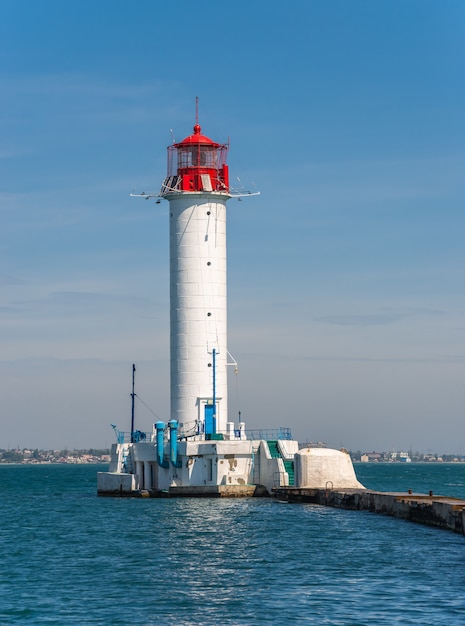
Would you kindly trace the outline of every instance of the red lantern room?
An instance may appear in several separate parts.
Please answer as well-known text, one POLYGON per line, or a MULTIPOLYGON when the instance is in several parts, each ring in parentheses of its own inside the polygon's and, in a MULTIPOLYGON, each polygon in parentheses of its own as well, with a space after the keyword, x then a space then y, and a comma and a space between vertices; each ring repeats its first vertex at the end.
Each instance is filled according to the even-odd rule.
POLYGON ((229 181, 227 159, 228 145, 215 143, 209 138, 202 134, 200 126, 197 121, 193 129, 194 133, 180 142, 168 147, 168 160, 167 177, 162 186, 161 195, 166 195, 173 192, 218 192, 229 193, 229 181))

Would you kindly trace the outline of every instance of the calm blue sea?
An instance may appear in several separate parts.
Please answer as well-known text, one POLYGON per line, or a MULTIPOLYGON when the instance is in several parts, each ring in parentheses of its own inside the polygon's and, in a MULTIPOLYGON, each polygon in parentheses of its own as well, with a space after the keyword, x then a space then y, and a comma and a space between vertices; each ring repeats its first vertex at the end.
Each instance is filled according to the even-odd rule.
MULTIPOLYGON (((465 538, 460 535, 366 512, 343 511, 305 504, 283 504, 270 499, 223 500, 175 499, 113 499, 96 497, 96 472, 101 466, 0 466, 0 624, 63 625, 220 625, 291 624, 372 625, 411 624, 426 625, 465 624, 465 538)), ((428 492, 465 497, 465 465, 443 465, 357 464, 358 477, 367 487, 383 490, 428 492)))

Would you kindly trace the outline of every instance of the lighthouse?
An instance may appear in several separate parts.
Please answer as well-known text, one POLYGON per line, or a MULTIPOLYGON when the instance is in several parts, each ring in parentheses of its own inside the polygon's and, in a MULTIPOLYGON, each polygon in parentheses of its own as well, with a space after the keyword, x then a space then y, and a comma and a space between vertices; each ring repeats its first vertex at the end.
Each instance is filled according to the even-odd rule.
POLYGON ((196 436, 210 438, 215 435, 226 434, 228 426, 227 368, 228 357, 227 342, 227 270, 226 247, 226 204, 230 197, 227 157, 229 145, 216 142, 204 135, 198 121, 198 107, 196 107, 196 119, 192 134, 168 147, 168 162, 167 173, 159 196, 169 201, 170 245, 170 362, 171 418, 179 422, 179 435, 189 437, 196 436))
POLYGON ((134 429, 134 365, 133 378, 131 433, 120 431, 113 425, 118 441, 112 446, 109 472, 98 472, 98 491, 99 495, 188 496, 234 497, 270 494, 279 487, 325 488, 360 488, 348 454, 335 450, 307 448, 300 451, 298 441, 293 440, 289 428, 246 430, 243 421, 236 425, 228 417, 227 366, 234 363, 228 352, 227 321, 226 204, 233 197, 256 195, 249 192, 237 193, 230 188, 227 163, 228 145, 215 142, 203 133, 198 120, 198 105, 192 134, 169 146, 167 171, 159 194, 130 194, 146 198, 164 198, 169 204, 170 270, 170 377, 171 401, 169 421, 156 421, 151 432, 134 429))

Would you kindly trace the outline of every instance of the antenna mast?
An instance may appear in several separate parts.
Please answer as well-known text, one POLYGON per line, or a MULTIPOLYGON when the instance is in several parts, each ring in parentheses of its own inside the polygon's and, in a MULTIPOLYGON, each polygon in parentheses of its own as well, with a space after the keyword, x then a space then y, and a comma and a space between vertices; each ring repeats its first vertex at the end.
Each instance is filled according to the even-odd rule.
POLYGON ((131 424, 131 443, 134 443, 134 421, 135 413, 134 408, 135 398, 135 394, 134 390, 135 386, 135 373, 136 369, 135 364, 133 364, 132 369, 132 391, 131 395, 132 401, 131 424))

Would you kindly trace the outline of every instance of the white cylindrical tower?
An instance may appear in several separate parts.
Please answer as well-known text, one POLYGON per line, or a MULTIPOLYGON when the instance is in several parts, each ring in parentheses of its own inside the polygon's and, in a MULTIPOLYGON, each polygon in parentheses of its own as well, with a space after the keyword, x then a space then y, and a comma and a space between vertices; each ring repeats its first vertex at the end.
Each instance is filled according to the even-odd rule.
POLYGON ((168 147, 168 171, 160 195, 169 201, 170 221, 170 344, 171 366, 171 418, 178 420, 180 434, 205 436, 208 440, 211 435, 227 432, 227 291, 226 268, 226 202, 231 197, 229 193, 228 168, 226 162, 228 146, 216 143, 202 134, 200 126, 196 122, 193 133, 181 142, 168 147))

